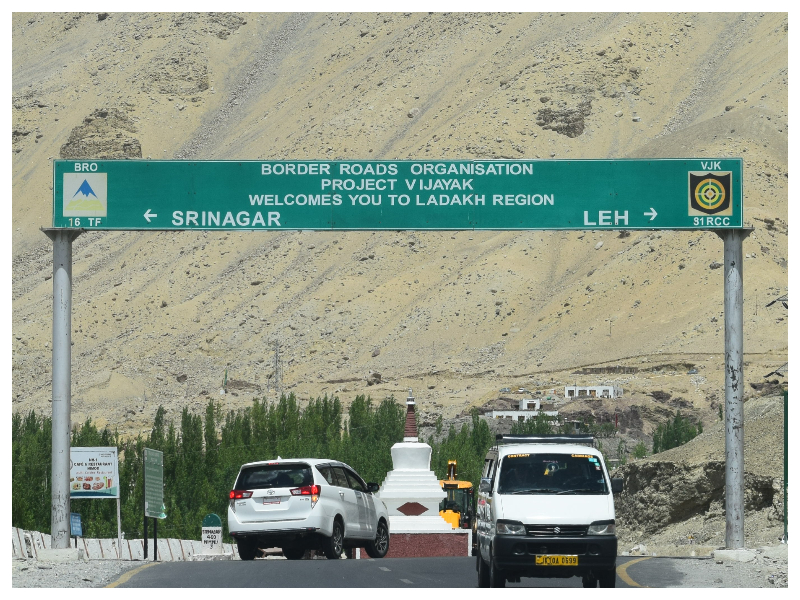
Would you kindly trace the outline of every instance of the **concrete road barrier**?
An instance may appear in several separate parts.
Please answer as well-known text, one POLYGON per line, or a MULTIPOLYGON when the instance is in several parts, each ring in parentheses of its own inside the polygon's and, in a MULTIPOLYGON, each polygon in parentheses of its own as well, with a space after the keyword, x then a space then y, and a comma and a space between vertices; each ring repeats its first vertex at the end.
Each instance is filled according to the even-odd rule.
MULTIPOLYGON (((123 539, 119 551, 117 547, 118 539, 70 538, 70 547, 78 552, 56 551, 51 550, 51 536, 37 531, 26 531, 12 526, 12 558, 29 558, 52 561, 62 556, 69 557, 79 556, 85 560, 107 560, 144 561, 144 545, 142 539, 123 539)), ((203 546, 201 540, 182 540, 171 538, 159 538, 158 543, 158 561, 188 561, 203 553, 203 546)), ((223 555, 227 555, 228 559, 239 559, 238 550, 235 544, 222 544, 223 555)), ((149 551, 148 562, 153 560, 153 542, 149 540, 149 551)))

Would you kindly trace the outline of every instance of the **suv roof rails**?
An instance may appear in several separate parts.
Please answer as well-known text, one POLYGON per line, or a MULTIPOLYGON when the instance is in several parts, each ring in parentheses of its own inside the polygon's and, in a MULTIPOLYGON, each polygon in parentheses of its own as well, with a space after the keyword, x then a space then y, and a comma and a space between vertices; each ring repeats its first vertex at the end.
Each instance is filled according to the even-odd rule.
POLYGON ((547 434, 525 435, 496 434, 496 444, 527 443, 567 444, 574 444, 587 445, 593 447, 595 446, 595 439, 593 435, 581 434, 547 434))

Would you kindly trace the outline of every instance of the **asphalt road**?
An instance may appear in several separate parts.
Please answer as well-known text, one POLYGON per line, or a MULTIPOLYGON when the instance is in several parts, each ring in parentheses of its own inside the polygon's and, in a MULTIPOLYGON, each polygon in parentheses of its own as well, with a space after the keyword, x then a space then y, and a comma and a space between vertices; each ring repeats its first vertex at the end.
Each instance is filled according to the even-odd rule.
MULTIPOLYGON (((402 558, 375 560, 306 560, 296 561, 276 560, 148 563, 125 574, 115 583, 117 587, 136 588, 303 588, 464 588, 477 587, 477 575, 474 558, 442 558, 402 558)), ((681 575, 676 571, 670 559, 649 559, 645 561, 619 557, 617 571, 617 587, 673 587, 680 584, 681 575)), ((508 583, 507 587, 582 587, 580 578, 574 577, 563 579, 542 579, 524 578, 518 583, 508 583)))

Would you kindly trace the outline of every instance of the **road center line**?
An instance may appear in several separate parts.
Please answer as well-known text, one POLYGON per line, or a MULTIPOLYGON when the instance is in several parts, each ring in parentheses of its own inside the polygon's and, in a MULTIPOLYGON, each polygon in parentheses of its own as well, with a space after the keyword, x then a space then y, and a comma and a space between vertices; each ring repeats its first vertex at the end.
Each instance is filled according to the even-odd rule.
POLYGON ((378 568, 386 572, 392 571, 388 568, 383 566, 381 566, 378 568))
POLYGON ((634 581, 627 573, 627 568, 632 565, 651 558, 653 557, 643 557, 625 563, 623 566, 617 568, 617 575, 628 585, 632 587, 637 587, 642 588, 647 587, 640 584, 634 581))
POLYGON ((407 579, 401 579, 399 580, 407 584, 413 584, 413 582, 407 579))

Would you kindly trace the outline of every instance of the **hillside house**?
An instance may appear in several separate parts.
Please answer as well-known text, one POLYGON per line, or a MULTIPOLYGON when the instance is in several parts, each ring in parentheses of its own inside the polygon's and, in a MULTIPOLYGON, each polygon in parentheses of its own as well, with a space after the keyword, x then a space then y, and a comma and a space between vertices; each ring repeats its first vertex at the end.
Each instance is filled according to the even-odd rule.
POLYGON ((566 386, 564 389, 564 396, 566 399, 581 398, 621 398, 623 394, 622 388, 618 386, 566 386))
POLYGON ((514 421, 524 421, 542 414, 553 417, 558 417, 558 411, 541 411, 541 400, 532 398, 524 398, 519 401, 519 410, 494 410, 489 413, 489 418, 500 419, 510 419, 514 421))

